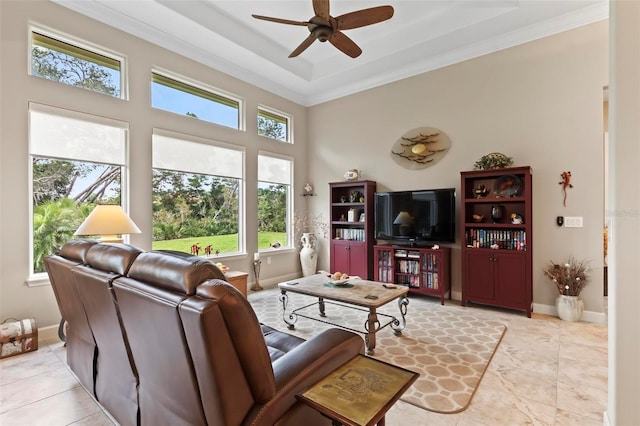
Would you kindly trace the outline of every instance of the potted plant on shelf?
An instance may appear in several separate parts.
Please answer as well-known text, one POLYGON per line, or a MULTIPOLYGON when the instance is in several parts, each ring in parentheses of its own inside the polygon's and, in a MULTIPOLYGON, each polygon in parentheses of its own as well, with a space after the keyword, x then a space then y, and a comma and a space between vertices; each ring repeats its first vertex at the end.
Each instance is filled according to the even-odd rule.
POLYGON ((556 306, 559 317, 564 320, 571 321, 579 321, 582 317, 584 309, 584 303, 579 297, 581 292, 589 282, 589 277, 588 273, 590 269, 588 265, 585 261, 579 261, 572 257, 565 263, 562 264, 551 261, 549 266, 544 271, 545 275, 555 284, 559 294, 556 300, 556 306))

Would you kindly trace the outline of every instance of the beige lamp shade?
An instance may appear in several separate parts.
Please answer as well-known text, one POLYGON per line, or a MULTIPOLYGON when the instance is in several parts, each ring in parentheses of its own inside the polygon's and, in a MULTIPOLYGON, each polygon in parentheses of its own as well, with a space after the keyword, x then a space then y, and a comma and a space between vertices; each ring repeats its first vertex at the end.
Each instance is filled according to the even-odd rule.
POLYGON ((75 232, 74 235, 78 236, 97 235, 101 235, 101 241, 106 242, 122 242, 123 240, 118 235, 126 234, 141 233, 141 231, 133 221, 129 218, 120 205, 97 205, 94 209, 75 232))

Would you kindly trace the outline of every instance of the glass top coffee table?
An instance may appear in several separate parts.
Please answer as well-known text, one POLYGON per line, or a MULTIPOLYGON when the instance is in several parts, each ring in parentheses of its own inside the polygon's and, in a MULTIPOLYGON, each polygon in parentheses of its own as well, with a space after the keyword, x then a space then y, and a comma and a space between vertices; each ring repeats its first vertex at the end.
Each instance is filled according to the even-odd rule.
POLYGON ((333 425, 364 426, 378 425, 383 426, 385 422, 385 414, 417 378, 420 374, 362 355, 358 355, 322 379, 305 391, 297 395, 298 399, 332 420, 333 425))
POLYGON ((280 300, 283 306, 283 319, 289 329, 294 329, 298 316, 322 322, 362 334, 364 334, 367 354, 374 354, 376 342, 376 332, 390 325, 395 334, 399 336, 406 325, 405 317, 409 301, 407 297, 408 287, 404 286, 397 286, 354 278, 339 286, 331 285, 327 276, 322 273, 277 284, 281 291, 280 300), (326 304, 334 304, 345 308, 361 310, 369 313, 363 330, 352 329, 342 324, 327 321, 325 312, 326 304), (295 309, 287 314, 288 297, 287 292, 296 293, 317 297, 318 301, 295 309), (376 312, 378 308, 394 300, 397 300, 400 313, 400 320, 394 316, 376 312), (308 308, 318 305, 320 318, 307 314, 308 308))

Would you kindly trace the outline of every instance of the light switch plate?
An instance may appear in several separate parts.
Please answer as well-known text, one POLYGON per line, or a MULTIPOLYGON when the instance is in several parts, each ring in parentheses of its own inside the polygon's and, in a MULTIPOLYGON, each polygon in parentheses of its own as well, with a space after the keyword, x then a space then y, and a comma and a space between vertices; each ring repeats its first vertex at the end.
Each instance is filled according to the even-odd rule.
POLYGON ((583 227, 583 217, 581 216, 569 217, 571 216, 565 216, 564 219, 564 226, 567 227, 583 227))

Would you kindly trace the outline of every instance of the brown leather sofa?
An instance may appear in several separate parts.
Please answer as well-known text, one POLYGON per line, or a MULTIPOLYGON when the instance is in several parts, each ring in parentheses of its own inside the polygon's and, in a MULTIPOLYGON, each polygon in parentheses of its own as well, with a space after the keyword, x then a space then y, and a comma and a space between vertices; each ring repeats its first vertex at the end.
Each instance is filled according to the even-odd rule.
MULTIPOLYGON (((45 260, 62 314, 67 297, 75 297, 86 313, 85 318, 97 347, 97 353, 94 357, 95 380, 91 387, 82 382, 87 389, 95 389, 96 398, 120 424, 177 425, 330 425, 330 421, 297 400, 295 395, 356 355, 364 352, 363 339, 357 334, 338 329, 329 329, 307 341, 261 324, 244 296, 224 280, 224 276, 212 262, 186 254, 154 251, 144 252, 123 244, 94 244, 82 255, 67 259, 64 255, 81 243, 73 241, 45 260), (68 288, 70 279, 76 293, 55 290, 63 280, 68 288), (65 268, 50 266, 62 263, 66 260, 65 268)), ((78 339, 67 339, 69 352, 78 339)), ((77 328, 76 321, 69 319, 69 330, 77 328)))

